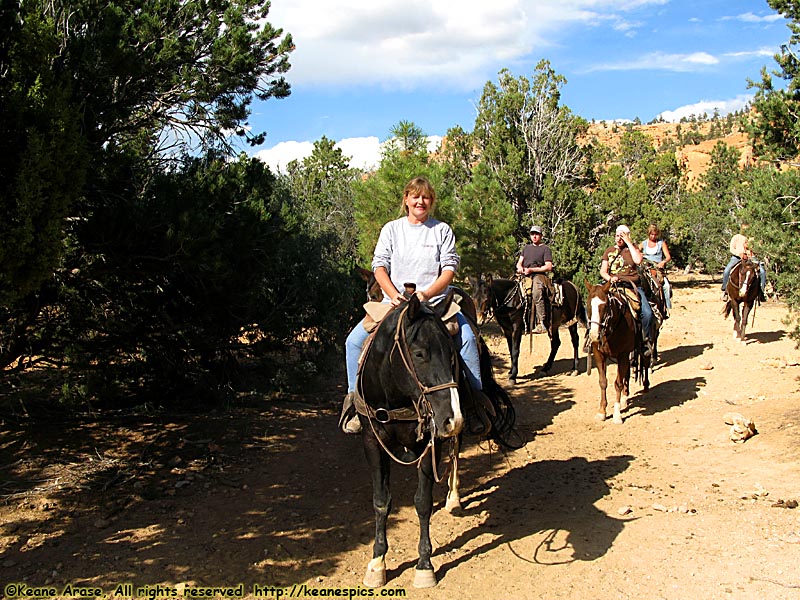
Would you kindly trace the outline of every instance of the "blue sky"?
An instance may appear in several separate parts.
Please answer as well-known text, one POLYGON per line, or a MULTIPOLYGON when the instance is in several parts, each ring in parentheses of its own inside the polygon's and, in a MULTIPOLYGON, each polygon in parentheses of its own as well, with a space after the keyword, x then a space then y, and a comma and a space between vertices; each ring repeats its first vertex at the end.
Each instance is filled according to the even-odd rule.
POLYGON ((268 22, 292 34, 296 49, 291 55, 292 68, 286 76, 292 86, 291 97, 253 104, 252 129, 267 132, 265 144, 252 152, 276 169, 310 153, 314 142, 324 136, 337 142, 356 167, 375 166, 391 128, 401 120, 415 122, 435 143, 455 124, 472 131, 482 87, 505 67, 515 75, 531 76, 539 60, 547 58, 555 72, 568 79, 562 90, 562 103, 586 120, 652 120, 660 115, 668 121, 717 109, 722 114, 742 108, 754 93, 747 89, 747 79, 759 80, 761 67, 775 68, 773 56, 791 36, 785 20, 761 0, 329 0, 273 0, 268 22))

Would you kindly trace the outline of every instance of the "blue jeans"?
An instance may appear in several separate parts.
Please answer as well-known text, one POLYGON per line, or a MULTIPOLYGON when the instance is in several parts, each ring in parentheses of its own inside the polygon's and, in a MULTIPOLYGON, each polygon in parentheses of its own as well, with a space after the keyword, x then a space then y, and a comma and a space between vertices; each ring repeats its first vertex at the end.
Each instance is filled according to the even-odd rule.
POLYGON ((645 340, 652 340, 652 333, 653 311, 642 288, 637 286, 637 291, 640 299, 641 309, 641 319, 645 340))
MULTIPOLYGON (((466 366, 466 377, 473 389, 482 390, 482 383, 480 377, 480 365, 478 343, 473 331, 464 315, 460 312, 455 315, 459 325, 459 333, 452 338, 466 366)), ((348 336, 345 343, 346 366, 348 383, 348 392, 353 392, 356 388, 358 361, 364 343, 369 335, 364 328, 362 319, 355 327, 348 336)))
MULTIPOLYGON (((722 291, 726 291, 727 284, 730 277, 730 273, 733 268, 741 259, 736 256, 731 256, 731 257, 723 272, 722 286, 721 287, 722 291)), ((763 263, 759 262, 759 275, 761 290, 762 294, 765 292, 766 284, 766 272, 763 263)))
POLYGON ((736 264, 740 262, 740 258, 732 255, 728 263, 724 269, 723 273, 721 289, 722 291, 726 291, 727 284, 730 277, 731 270, 736 264))
POLYGON ((670 283, 666 276, 664 276, 664 282, 662 287, 664 295, 665 302, 666 308, 671 310, 672 306, 671 301, 671 290, 670 283))

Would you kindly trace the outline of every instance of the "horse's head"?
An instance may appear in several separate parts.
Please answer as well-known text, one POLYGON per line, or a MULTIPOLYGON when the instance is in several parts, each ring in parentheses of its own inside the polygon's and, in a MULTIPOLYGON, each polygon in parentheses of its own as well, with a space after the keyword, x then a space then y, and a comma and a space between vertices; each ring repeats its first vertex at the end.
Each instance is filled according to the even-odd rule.
POLYGON ((477 321, 479 325, 483 325, 490 317, 491 311, 492 279, 491 275, 487 275, 486 278, 469 276, 468 280, 472 294, 472 298, 476 308, 477 321))
POLYGON ((588 292, 586 305, 587 307, 587 314, 589 321, 589 338, 592 343, 599 342, 601 330, 608 309, 609 299, 609 292, 612 284, 609 282, 602 284, 593 285, 586 281, 584 282, 588 292))
POLYGON ((408 301, 388 314, 377 330, 360 376, 364 401, 375 410, 378 420, 383 421, 382 414, 389 420, 391 411, 412 408, 425 429, 437 437, 450 437, 459 434, 464 424, 458 392, 458 353, 441 319, 452 300, 452 295, 435 307, 420 303, 416 295, 412 295, 408 301))
POLYGON ((361 268, 362 267, 355 267, 359 275, 366 283, 366 291, 367 301, 381 302, 383 299, 383 292, 374 275, 373 271, 361 268))
POLYGON ((404 310, 398 325, 398 332, 402 330, 401 339, 405 340, 408 362, 408 371, 421 405, 418 410, 424 413, 429 410, 434 429, 436 437, 451 437, 461 432, 464 424, 464 418, 461 411, 458 390, 458 358, 457 351, 441 319, 447 310, 452 299, 452 292, 446 299, 432 308, 419 302, 416 296, 412 296, 404 310))
MULTIPOLYGON (((757 264, 749 259, 742 261, 739 265, 739 283, 738 292, 740 298, 748 298, 748 291, 756 290, 760 283, 758 275, 758 268, 757 264)), ((750 294, 754 295, 755 291, 750 294)))

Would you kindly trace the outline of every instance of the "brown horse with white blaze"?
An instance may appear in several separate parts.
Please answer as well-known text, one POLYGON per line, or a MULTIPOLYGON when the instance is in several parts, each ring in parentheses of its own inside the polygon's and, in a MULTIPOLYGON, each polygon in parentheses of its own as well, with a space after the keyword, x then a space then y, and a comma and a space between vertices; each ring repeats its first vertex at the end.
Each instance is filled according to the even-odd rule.
POLYGON ((607 387, 608 383, 606 371, 608 362, 613 359, 617 362, 617 376, 615 381, 616 397, 613 409, 613 422, 619 424, 623 423, 621 413, 626 410, 630 384, 631 356, 636 347, 636 325, 634 317, 624 297, 624 292, 609 281, 602 285, 590 285, 587 280, 585 284, 588 291, 587 304, 587 313, 589 318, 588 339, 587 375, 591 373, 591 360, 595 361, 599 375, 600 395, 600 404, 596 419, 603 422, 607 417, 607 387))
POLYGON ((744 343, 748 319, 753 308, 758 301, 760 288, 759 268, 756 263, 748 259, 740 262, 733 267, 726 288, 728 296, 724 309, 725 318, 733 312, 734 318, 734 339, 738 339, 744 343))

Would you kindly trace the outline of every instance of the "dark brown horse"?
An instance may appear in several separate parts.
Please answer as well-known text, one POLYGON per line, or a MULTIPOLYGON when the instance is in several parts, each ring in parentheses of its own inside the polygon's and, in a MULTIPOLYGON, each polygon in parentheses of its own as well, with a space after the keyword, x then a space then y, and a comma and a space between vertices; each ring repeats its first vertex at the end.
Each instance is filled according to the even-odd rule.
POLYGON ((385 557, 388 550, 386 527, 391 508, 390 469, 392 461, 417 467, 418 477, 415 505, 420 525, 419 552, 414 581, 414 587, 430 587, 437 584, 431 560, 430 519, 433 508, 433 483, 447 476, 449 488, 445 508, 451 511, 460 507, 458 471, 458 457, 462 428, 470 434, 470 423, 481 421, 487 425, 479 434, 509 449, 522 446, 508 441, 517 434, 514 430, 515 414, 508 395, 494 380, 488 348, 478 336, 481 376, 485 398, 492 406, 485 406, 462 375, 464 367, 450 333, 442 321, 456 293, 453 289, 444 301, 432 306, 421 302, 411 293, 406 301, 383 318, 366 350, 357 384, 360 399, 355 403, 362 426, 362 440, 372 475, 373 500, 376 522, 373 556, 368 565, 363 582, 367 587, 382 587, 386 581, 385 557), (443 446, 451 445, 451 465, 443 464, 443 446))
POLYGON ((751 311, 758 301, 760 289, 759 266, 751 260, 744 260, 735 265, 731 271, 726 290, 728 298, 724 308, 725 319, 733 312, 734 318, 734 338, 744 342, 746 333, 747 323, 751 311))
MULTIPOLYGON (((469 278, 478 315, 478 322, 482 324, 493 315, 501 328, 506 339, 509 351, 511 367, 508 377, 510 381, 515 381, 518 375, 518 365, 522 337, 526 329, 525 325, 530 319, 530 303, 524 298, 517 280, 511 279, 469 278)), ((556 279, 553 284, 561 286, 562 302, 558 305, 553 305, 548 330, 550 341, 550 351, 547 361, 541 368, 542 373, 549 374, 561 343, 559 329, 562 325, 568 328, 573 346, 572 375, 578 375, 579 348, 578 323, 587 326, 586 314, 578 288, 568 280, 556 279)))
POLYGON ((649 358, 642 353, 636 320, 622 288, 608 282, 602 285, 593 285, 585 283, 588 293, 586 310, 589 316, 587 374, 591 373, 591 362, 593 358, 599 374, 600 404, 596 419, 603 422, 607 417, 607 366, 609 361, 613 360, 617 361, 617 376, 615 382, 616 398, 613 408, 613 422, 620 425, 623 421, 621 413, 627 409, 627 399, 630 394, 630 374, 632 366, 637 380, 642 380, 645 391, 649 388, 649 358))

